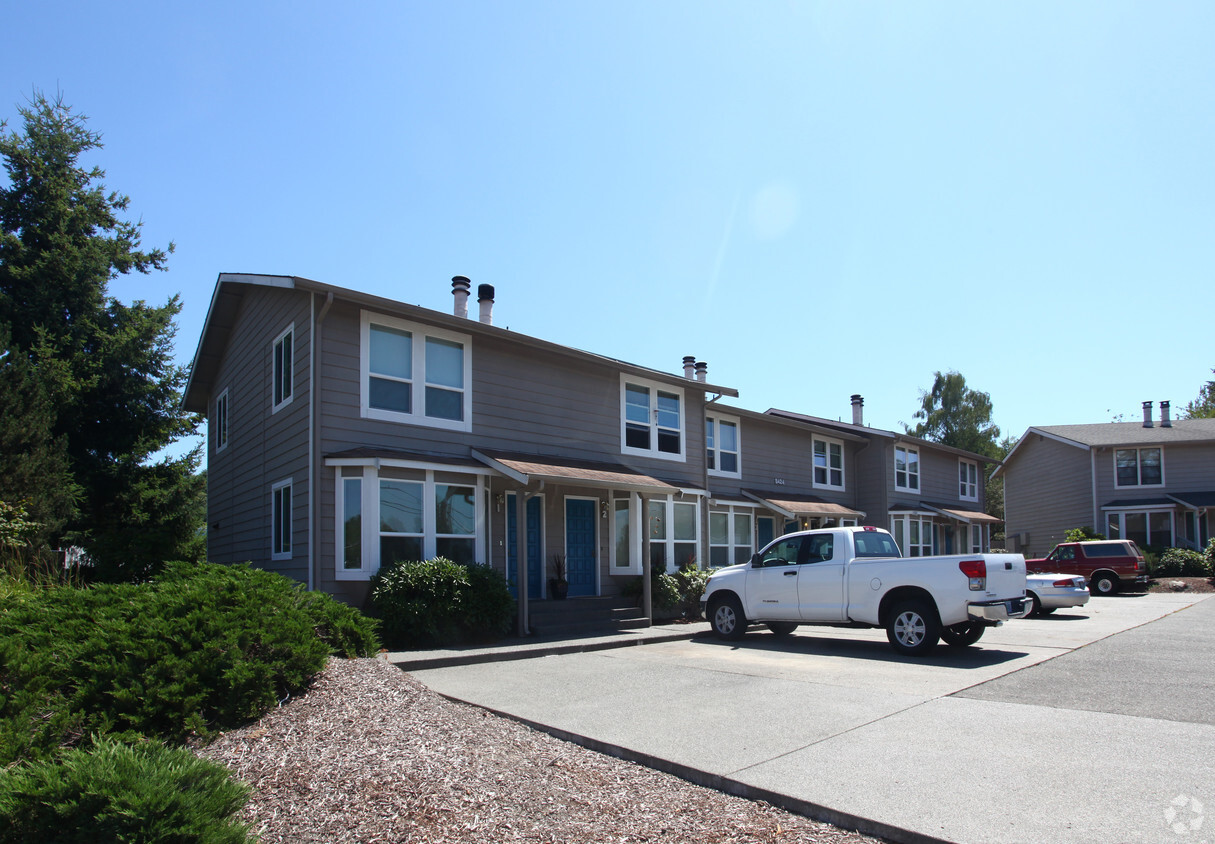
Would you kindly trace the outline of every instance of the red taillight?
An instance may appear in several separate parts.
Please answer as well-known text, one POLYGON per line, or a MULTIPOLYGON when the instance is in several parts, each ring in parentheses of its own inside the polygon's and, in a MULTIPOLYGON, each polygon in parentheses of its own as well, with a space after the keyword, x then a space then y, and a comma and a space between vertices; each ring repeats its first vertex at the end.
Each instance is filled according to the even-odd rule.
POLYGON ((1075 578, 1069 578, 1065 579, 1056 580, 1052 585, 1055 587, 1071 587, 1078 586, 1075 578))
POLYGON ((986 565, 985 560, 979 559, 974 559, 970 560, 962 560, 959 564, 960 569, 969 579, 969 589, 972 591, 984 591, 986 588, 986 565))

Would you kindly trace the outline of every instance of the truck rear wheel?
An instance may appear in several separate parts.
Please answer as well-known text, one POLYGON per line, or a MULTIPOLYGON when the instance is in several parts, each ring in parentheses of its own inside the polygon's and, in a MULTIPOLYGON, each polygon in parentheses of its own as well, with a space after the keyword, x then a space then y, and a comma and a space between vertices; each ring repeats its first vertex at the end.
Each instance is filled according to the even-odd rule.
POLYGON ((940 638, 941 628, 940 622, 934 607, 924 600, 915 599, 902 601, 894 606, 887 620, 886 629, 889 643, 897 653, 913 656, 926 655, 935 647, 940 638))
POLYGON ((1117 578, 1109 573, 1103 572, 1094 574, 1089 584, 1089 590, 1091 595, 1112 595, 1116 593, 1118 588, 1117 578))
POLYGON ((975 644, 982 636, 985 630, 985 626, 975 622, 968 622, 941 629, 941 638, 949 645, 955 647, 965 647, 975 644))
POLYGON ((715 598, 710 601, 708 608, 709 622, 714 633, 718 636, 725 639, 734 640, 741 638, 746 630, 747 623, 739 600, 733 594, 728 594, 719 598, 715 598))
POLYGON ((785 638, 791 635, 796 629, 798 625, 792 622, 768 622, 767 625, 771 632, 780 638, 785 638))

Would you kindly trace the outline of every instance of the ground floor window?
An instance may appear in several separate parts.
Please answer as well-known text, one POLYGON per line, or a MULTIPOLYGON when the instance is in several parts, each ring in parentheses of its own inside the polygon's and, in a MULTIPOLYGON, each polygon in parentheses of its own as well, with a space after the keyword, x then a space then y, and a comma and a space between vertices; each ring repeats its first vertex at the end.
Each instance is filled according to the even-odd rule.
POLYGON ((932 555, 933 522, 931 518, 915 514, 900 514, 891 517, 891 531, 904 556, 912 557, 927 556, 932 555))
POLYGON ((1174 533, 1173 514, 1171 510, 1149 510, 1145 511, 1119 511, 1109 512, 1107 516, 1107 537, 1111 539, 1128 539, 1134 541, 1139 547, 1144 548, 1152 546, 1171 547, 1175 546, 1174 533))
POLYGON ((271 542, 271 560, 286 560, 292 558, 292 527, 293 519, 292 504, 293 500, 291 480, 284 480, 272 485, 271 542))
POLYGON ((698 505, 693 502, 683 502, 671 499, 656 498, 649 501, 648 516, 651 567, 653 571, 673 573, 684 567, 696 567, 698 563, 698 505))
POLYGON ((481 502, 484 491, 481 479, 476 476, 422 469, 359 467, 339 467, 336 471, 337 579, 365 579, 382 567, 398 561, 423 560, 441 556, 466 565, 478 562, 483 556, 481 549, 484 532, 481 502))
POLYGON ((751 508, 728 506, 720 509, 712 510, 709 514, 709 567, 717 568, 735 564, 748 562, 753 552, 753 514, 751 508))
POLYGON ((970 527, 970 553, 984 553, 988 545, 987 538, 987 529, 984 525, 978 524, 972 524, 970 527))
POLYGON ((636 496, 630 495, 625 498, 616 498, 612 500, 612 539, 610 572, 615 575, 637 575, 642 573, 641 562, 643 558, 640 546, 641 536, 635 529, 639 508, 635 506, 636 496))

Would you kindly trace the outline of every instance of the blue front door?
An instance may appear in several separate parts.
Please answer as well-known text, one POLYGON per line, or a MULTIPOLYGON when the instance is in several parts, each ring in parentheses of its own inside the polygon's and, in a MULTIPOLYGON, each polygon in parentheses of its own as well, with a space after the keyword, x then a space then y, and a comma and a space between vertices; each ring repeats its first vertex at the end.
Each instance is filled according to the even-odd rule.
MULTIPOLYGON (((539 497, 532 497, 526 503, 526 533, 528 598, 538 600, 542 598, 542 582, 544 575, 542 558, 541 537, 542 501, 539 497)), ((518 555, 517 504, 514 494, 508 494, 507 499, 508 524, 507 528, 508 538, 507 580, 510 585, 511 594, 517 596, 517 563, 518 555)))
POLYGON ((566 562, 570 596, 590 596, 596 594, 597 534, 597 509, 595 500, 579 499, 566 499, 566 562))

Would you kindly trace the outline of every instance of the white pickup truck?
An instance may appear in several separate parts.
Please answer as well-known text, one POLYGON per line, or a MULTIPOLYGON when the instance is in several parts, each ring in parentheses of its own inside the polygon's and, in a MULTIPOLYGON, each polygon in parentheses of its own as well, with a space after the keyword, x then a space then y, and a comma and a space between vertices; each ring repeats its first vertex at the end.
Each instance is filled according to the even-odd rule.
POLYGON ((750 623, 765 623, 776 635, 788 635, 800 624, 886 628, 889 643, 899 654, 926 655, 942 637, 949 645, 966 646, 976 643, 987 627, 1027 615, 1025 559, 1020 554, 973 554, 904 558, 890 533, 867 525, 801 532, 779 537, 745 563, 717 570, 710 577, 700 602, 715 634, 725 638, 740 638, 750 623))

